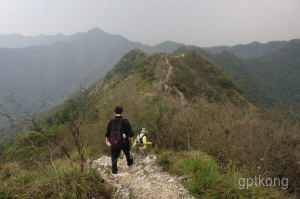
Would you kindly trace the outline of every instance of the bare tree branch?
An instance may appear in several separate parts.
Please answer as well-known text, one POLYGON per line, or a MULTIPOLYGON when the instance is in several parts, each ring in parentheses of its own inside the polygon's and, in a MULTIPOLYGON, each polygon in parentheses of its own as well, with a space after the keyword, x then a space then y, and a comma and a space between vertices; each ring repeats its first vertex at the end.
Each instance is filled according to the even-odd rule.
POLYGON ((6 100, 4 104, 0 102, 0 108, 2 109, 0 113, 3 117, 4 116, 8 119, 10 123, 20 134, 25 135, 35 153, 37 152, 34 145, 26 133, 26 129, 30 128, 37 132, 41 134, 45 137, 51 142, 60 148, 67 157, 72 161, 72 160, 69 154, 64 146, 50 138, 46 133, 46 131, 42 129, 40 125, 37 123, 36 118, 41 109, 45 107, 45 102, 41 101, 42 105, 37 108, 33 111, 30 111, 27 107, 27 109, 23 111, 19 111, 20 103, 11 96, 6 100), (9 98, 14 104, 18 104, 18 106, 15 111, 16 112, 9 112, 7 111, 7 107, 4 105, 9 102, 9 98), (23 130, 17 126, 19 121, 28 127, 23 130))
POLYGON ((68 114, 67 118, 63 118, 68 125, 69 130, 74 140, 75 145, 81 161, 81 170, 83 173, 84 169, 84 143, 85 143, 83 139, 81 138, 82 132, 81 128, 86 118, 86 115, 89 109, 88 109, 90 104, 94 101, 95 97, 96 96, 88 97, 83 96, 83 92, 86 91, 85 86, 86 86, 86 82, 82 83, 80 81, 78 90, 75 90, 67 95, 67 99, 63 98, 64 102, 64 106, 68 109, 68 114))

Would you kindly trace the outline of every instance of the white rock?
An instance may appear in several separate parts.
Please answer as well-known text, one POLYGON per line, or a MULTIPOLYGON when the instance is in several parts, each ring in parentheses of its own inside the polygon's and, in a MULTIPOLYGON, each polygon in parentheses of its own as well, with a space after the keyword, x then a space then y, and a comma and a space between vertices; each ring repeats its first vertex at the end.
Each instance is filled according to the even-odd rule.
POLYGON ((174 182, 174 180, 175 179, 171 178, 167 181, 170 182, 174 182))
POLYGON ((146 157, 144 160, 145 163, 150 163, 151 161, 150 157, 146 157))
POLYGON ((117 198, 131 198, 129 197, 138 198, 188 198, 187 193, 189 192, 184 188, 177 182, 177 178, 172 177, 172 175, 166 172, 163 172, 161 167, 156 164, 156 159, 157 159, 155 155, 148 155, 145 159, 141 160, 135 161, 132 169, 128 169, 127 166, 126 161, 119 160, 118 163, 119 173, 116 175, 107 174, 106 170, 110 169, 111 163, 111 158, 107 156, 104 156, 93 162, 93 165, 101 175, 106 182, 107 183, 118 189, 117 198), (184 195, 177 195, 179 194, 186 194, 184 195))

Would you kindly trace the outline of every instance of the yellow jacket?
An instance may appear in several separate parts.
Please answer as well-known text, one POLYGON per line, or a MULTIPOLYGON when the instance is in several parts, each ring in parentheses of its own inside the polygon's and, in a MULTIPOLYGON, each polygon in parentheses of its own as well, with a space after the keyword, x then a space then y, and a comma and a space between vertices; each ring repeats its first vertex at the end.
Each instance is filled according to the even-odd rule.
MULTIPOLYGON (((138 148, 142 149, 146 149, 147 147, 147 145, 151 144, 151 142, 147 142, 147 137, 143 135, 145 135, 145 133, 138 134, 140 135, 141 138, 142 136, 143 146, 138 148)), ((134 142, 134 147, 136 144, 136 142, 134 142)))

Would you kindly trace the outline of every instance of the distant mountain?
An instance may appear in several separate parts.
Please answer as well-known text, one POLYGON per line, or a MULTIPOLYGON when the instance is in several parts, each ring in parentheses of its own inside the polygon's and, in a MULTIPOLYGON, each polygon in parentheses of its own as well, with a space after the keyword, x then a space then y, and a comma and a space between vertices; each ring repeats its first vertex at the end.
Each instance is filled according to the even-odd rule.
POLYGON ((91 85, 100 79, 104 77, 107 72, 118 62, 123 55, 133 49, 138 48, 149 54, 156 52, 164 52, 171 53, 183 44, 171 42, 166 42, 153 47, 136 42, 130 41, 122 36, 109 34, 96 27, 86 33, 79 33, 70 37, 68 42, 59 41, 51 45, 36 46, 32 46, 24 48, 16 48, 10 49, 4 48, 0 48, 0 89, 1 99, 5 100, 11 93, 15 93, 16 98, 20 101, 23 106, 33 107, 40 99, 47 98, 47 105, 50 107, 61 102, 61 96, 63 92, 69 91, 76 86, 80 80, 86 80, 87 85, 91 85))
POLYGON ((223 52, 222 51, 226 50, 235 55, 242 58, 249 58, 262 56, 272 52, 288 45, 288 41, 274 41, 264 44, 257 42, 253 42, 249 44, 241 45, 241 44, 230 47, 231 46, 219 46, 204 48, 203 49, 214 54, 218 54, 223 52))
POLYGON ((233 79, 236 83, 244 89, 257 101, 266 107, 271 107, 278 106, 286 109, 290 109, 294 112, 300 113, 300 56, 300 40, 291 40, 282 47, 272 51, 262 56, 248 59, 238 57, 227 50, 223 50, 220 54, 214 54, 207 52, 200 48, 196 47, 188 47, 197 51, 202 55, 211 60, 225 71, 227 75, 233 79))
MULTIPOLYGON (((226 74, 232 79, 242 88, 254 99, 258 102, 266 107, 271 107, 278 103, 273 94, 268 89, 264 88, 260 79, 255 72, 251 70, 245 59, 242 59, 230 53, 229 51, 225 50, 218 54, 213 54, 206 51, 201 48, 193 46, 195 47, 188 47, 188 48, 196 51, 206 58, 210 60, 216 65, 223 69, 226 74)), ((182 52, 187 47, 183 47, 177 50, 182 52)))
POLYGON ((36 36, 25 36, 18 34, 14 34, 0 35, 0 48, 23 48, 31 46, 48 45, 50 45, 60 41, 63 42, 69 42, 77 39, 85 35, 83 34, 85 33, 75 33, 77 34, 67 36, 60 33, 61 34, 52 35, 43 35, 43 34, 36 36))
POLYGON ((300 113, 300 40, 293 40, 288 42, 288 45, 270 53, 266 55, 260 57, 247 60, 247 64, 249 68, 259 79, 262 83, 262 86, 268 90, 272 94, 279 104, 283 105, 285 107, 290 107, 294 111, 300 113))

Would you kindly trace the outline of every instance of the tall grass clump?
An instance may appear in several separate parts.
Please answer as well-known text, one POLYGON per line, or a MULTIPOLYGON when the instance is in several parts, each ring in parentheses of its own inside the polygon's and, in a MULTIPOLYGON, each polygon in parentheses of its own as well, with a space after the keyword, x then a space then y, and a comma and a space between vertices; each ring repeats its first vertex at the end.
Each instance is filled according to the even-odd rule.
POLYGON ((192 195, 202 198, 285 198, 286 196, 282 193, 274 189, 268 189, 264 187, 253 186, 243 187, 239 184, 239 178, 247 178, 251 176, 250 170, 245 166, 238 168, 236 163, 231 159, 225 167, 219 166, 215 160, 210 156, 203 152, 196 151, 184 152, 176 152, 168 151, 163 153, 158 157, 157 163, 163 166, 164 169, 170 172, 180 175, 185 175, 186 177, 180 183, 188 189, 189 189, 192 195))
MULTIPOLYGON (((55 179, 55 185, 53 182, 48 176, 44 175, 42 171, 38 169, 35 171, 28 171, 20 169, 20 166, 15 163, 10 163, 1 167, 0 172, 0 198, 62 198, 110 198, 110 189, 106 187, 102 178, 96 173, 98 172, 94 169, 84 172, 80 172, 80 169, 76 167, 69 169, 60 168, 57 172, 58 178, 55 179)), ((53 176, 57 174, 54 172, 53 176)))

